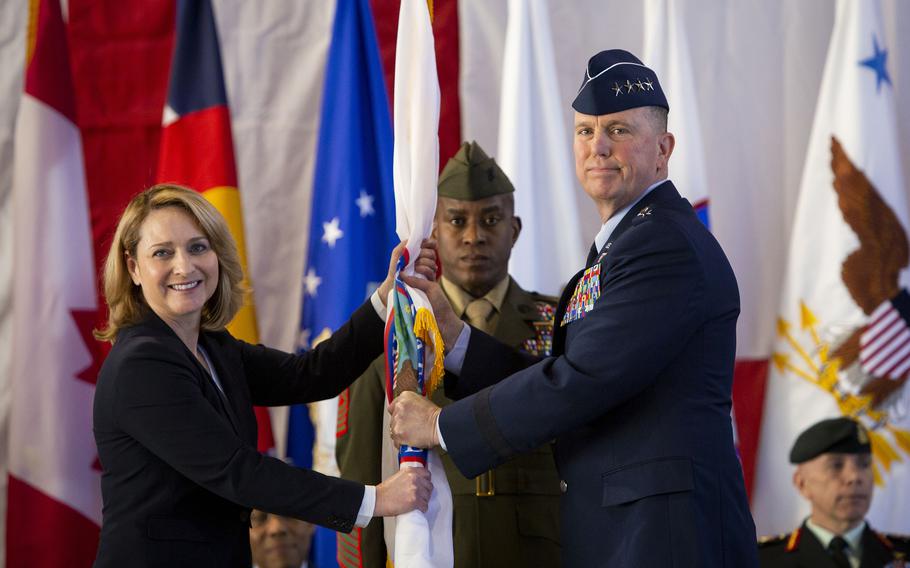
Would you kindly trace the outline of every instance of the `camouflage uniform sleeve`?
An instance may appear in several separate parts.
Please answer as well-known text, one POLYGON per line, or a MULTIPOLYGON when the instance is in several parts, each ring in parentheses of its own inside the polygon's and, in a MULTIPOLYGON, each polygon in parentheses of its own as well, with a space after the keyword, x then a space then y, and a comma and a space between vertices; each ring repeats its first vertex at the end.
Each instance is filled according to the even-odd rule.
MULTIPOLYGON (((342 395, 339 408, 336 450, 336 457, 342 478, 376 486, 381 480, 382 423, 385 406, 384 379, 384 357, 379 356, 368 368, 342 395)), ((363 529, 356 529, 349 535, 338 533, 338 558, 340 566, 361 566, 365 568, 384 568, 386 564, 386 552, 384 540, 382 518, 375 518, 363 529)))

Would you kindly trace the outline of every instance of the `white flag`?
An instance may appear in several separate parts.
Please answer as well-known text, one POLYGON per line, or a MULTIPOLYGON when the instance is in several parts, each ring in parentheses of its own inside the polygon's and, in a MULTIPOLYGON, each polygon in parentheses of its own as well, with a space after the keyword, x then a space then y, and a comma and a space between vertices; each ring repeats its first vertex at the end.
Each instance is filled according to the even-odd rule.
MULTIPOLYGON (((393 175, 396 209, 396 230, 399 238, 408 240, 409 265, 401 272, 411 274, 423 240, 430 236, 436 205, 439 156, 438 130, 440 107, 440 95, 430 14, 425 0, 402 0, 400 8, 395 67, 393 121, 394 125, 393 175)), ((394 525, 394 541, 387 543, 395 568, 448 568, 454 564, 452 525, 453 511, 452 498, 441 460, 435 450, 430 450, 426 462, 434 487, 426 513, 416 510, 385 521, 388 526, 394 525)), ((432 309, 425 295, 419 290, 405 286, 417 310, 432 313, 432 309)), ((393 287, 386 306, 392 311, 396 291, 393 287)), ((425 374, 429 382, 431 364, 425 361, 425 374)), ((431 351, 442 356, 441 342, 431 351)), ((403 462, 400 467, 415 467, 414 462, 403 462)))
POLYGON ((576 200, 575 182, 568 148, 564 142, 567 135, 563 117, 564 103, 559 94, 547 3, 510 0, 505 45, 500 112, 498 162, 515 187, 515 212, 522 220, 523 230, 512 252, 509 273, 525 288, 557 296, 568 279, 583 266, 587 245, 583 242, 576 200))
POLYGON ((677 8, 677 0, 647 0, 645 4, 645 40, 644 63, 654 70, 663 86, 670 109, 668 117, 668 130, 676 136, 676 145, 670 166, 670 177, 682 195, 690 201, 704 224, 708 225, 708 204, 709 200, 703 144, 688 41, 681 20, 682 15, 677 8))
POLYGON ((870 431, 876 487, 869 519, 873 527, 887 531, 910 532, 910 421, 907 416, 909 393, 906 384, 910 362, 910 297, 908 293, 908 208, 897 143, 895 109, 889 69, 889 48, 884 37, 879 1, 839 0, 798 200, 787 272, 763 417, 753 504, 759 534, 778 533, 796 528, 810 509, 792 485, 788 453, 797 434, 821 419, 844 415, 858 418, 870 431))

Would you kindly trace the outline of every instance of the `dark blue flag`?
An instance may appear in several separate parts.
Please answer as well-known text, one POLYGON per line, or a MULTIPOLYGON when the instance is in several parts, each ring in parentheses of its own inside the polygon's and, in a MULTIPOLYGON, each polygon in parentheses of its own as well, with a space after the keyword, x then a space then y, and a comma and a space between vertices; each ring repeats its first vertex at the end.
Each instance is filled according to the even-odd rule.
MULTIPOLYGON (((369 0, 352 0, 337 3, 327 64, 313 188, 312 216, 302 293, 303 297, 299 349, 308 349, 340 327, 355 309, 367 299, 387 274, 389 253, 397 242, 395 235, 395 212, 392 173, 393 132, 383 73, 369 0)), ((288 430, 288 455, 298 467, 312 467, 314 430, 305 405, 291 407, 288 430)), ((316 533, 312 558, 315 568, 336 567, 335 531, 319 528, 316 533)))

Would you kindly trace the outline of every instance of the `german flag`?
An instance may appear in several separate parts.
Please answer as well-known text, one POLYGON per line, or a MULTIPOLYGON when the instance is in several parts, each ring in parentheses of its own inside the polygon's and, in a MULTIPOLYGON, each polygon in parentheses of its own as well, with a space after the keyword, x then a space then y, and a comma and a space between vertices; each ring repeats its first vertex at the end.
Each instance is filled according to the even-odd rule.
MULTIPOLYGON (((178 183, 198 190, 224 215, 238 248, 248 290, 250 285, 241 206, 231 130, 230 116, 223 76, 220 49, 212 6, 209 0, 178 0, 175 45, 163 118, 163 130, 157 177, 158 182, 178 183)), ((228 327, 233 336, 251 343, 259 343, 253 295, 248 293, 243 306, 228 327)), ((268 411, 265 407, 256 407, 259 451, 266 451, 274 446, 268 411)))

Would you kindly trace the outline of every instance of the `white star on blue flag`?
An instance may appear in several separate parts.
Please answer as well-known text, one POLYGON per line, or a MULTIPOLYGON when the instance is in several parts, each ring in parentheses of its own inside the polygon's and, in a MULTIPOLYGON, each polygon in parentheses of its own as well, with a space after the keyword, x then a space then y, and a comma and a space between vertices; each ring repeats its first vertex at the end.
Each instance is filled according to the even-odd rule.
POLYGON ((334 248, 336 243, 344 234, 339 225, 340 221, 338 217, 334 217, 330 222, 323 222, 323 233, 322 240, 328 244, 330 248, 334 248))
POLYGON ((366 192, 365 190, 361 189, 358 199, 355 201, 360 210, 360 217, 363 218, 374 214, 375 212, 373 205, 374 197, 366 192))

